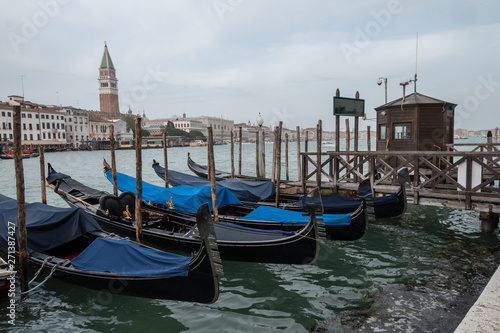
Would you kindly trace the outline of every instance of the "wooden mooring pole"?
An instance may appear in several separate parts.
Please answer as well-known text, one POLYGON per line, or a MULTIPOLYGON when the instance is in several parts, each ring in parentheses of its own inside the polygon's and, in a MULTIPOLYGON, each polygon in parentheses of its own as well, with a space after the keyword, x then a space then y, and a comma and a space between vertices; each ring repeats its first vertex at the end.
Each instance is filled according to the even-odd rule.
POLYGON ((317 126, 317 160, 316 181, 316 185, 321 191, 321 153, 322 133, 322 122, 323 121, 319 120, 317 126))
POLYGON ((296 143, 297 145, 297 164, 298 178, 297 176, 298 182, 301 182, 301 168, 300 149, 300 144, 301 146, 300 137, 300 127, 298 126, 296 127, 297 137, 296 143))
POLYGON ((288 146, 288 142, 289 138, 288 137, 288 133, 285 133, 285 157, 286 175, 286 180, 289 181, 289 163, 288 146))
MULTIPOLYGON (((335 151, 338 152, 340 151, 340 116, 336 114, 335 119, 335 151)), ((335 173, 334 180, 334 184, 336 185, 340 176, 340 166, 339 159, 335 158, 334 164, 333 168, 335 173)), ((340 91, 341 90, 337 89, 335 95, 335 97, 340 97, 340 91)))
POLYGON ((39 145, 38 148, 39 154, 40 170, 41 190, 41 199, 43 204, 47 204, 46 194, 46 190, 45 181, 46 183, 45 176, 44 157, 44 149, 42 145, 39 145))
POLYGON ((256 173, 257 181, 261 180, 260 179, 259 159, 259 139, 260 135, 258 131, 256 131, 256 173))
POLYGON ((369 126, 367 126, 367 151, 370 152, 371 150, 371 127, 369 126))
POLYGON ((485 212, 481 211, 479 217, 481 221, 481 227, 482 233, 486 234, 490 234, 494 233, 496 228, 498 228, 500 218, 498 213, 492 213, 493 205, 489 205, 489 212, 485 212))
MULTIPOLYGON (((304 150, 307 154, 308 150, 308 132, 306 129, 305 133, 305 137, 304 141, 305 145, 305 150, 304 150)), ((304 173, 307 177, 308 175, 308 164, 307 160, 304 161, 306 161, 303 166, 304 170, 304 173)))
POLYGON ((276 203, 275 205, 277 209, 279 206, 280 187, 281 165, 281 141, 282 125, 282 121, 280 121, 276 136, 277 138, 276 143, 277 141, 276 156, 276 203))
POLYGON ((136 143, 136 192, 135 211, 136 233, 136 240, 139 244, 143 244, 142 223, 142 149, 141 117, 136 119, 135 127, 136 143))
POLYGON ((114 125, 110 125, 110 149, 111 159, 112 173, 113 193, 116 196, 118 196, 117 180, 116 169, 115 147, 115 146, 114 125))
POLYGON ((164 130, 162 134, 163 134, 163 143, 164 163, 164 169, 165 187, 168 188, 169 186, 168 167, 168 155, 167 151, 168 147, 168 142, 166 136, 166 130, 164 130))
MULTIPOLYGON (((347 118, 345 119, 346 129, 345 137, 346 143, 346 150, 347 152, 350 151, 350 134, 349 119, 347 118)), ((348 155, 346 155, 346 161, 349 165, 350 161, 350 156, 348 155)))
POLYGON ((239 130, 239 161, 238 174, 241 175, 242 173, 242 128, 240 125, 239 130))
POLYGON ((271 179, 274 184, 276 178, 276 176, 275 178, 276 172, 276 159, 277 141, 277 127, 275 127, 273 132, 274 136, 273 149, 272 170, 272 177, 271 179))
POLYGON ((266 173, 265 170, 265 132, 266 131, 262 130, 262 134, 261 151, 262 160, 261 171, 261 177, 264 178, 266 173))
POLYGON ((213 211, 213 219, 216 223, 219 221, 218 214, 218 210, 216 192, 215 166, 214 158, 213 141, 213 134, 212 127, 208 127, 208 166, 210 166, 209 170, 210 174, 211 186, 212 201, 213 211))
POLYGON ((28 290, 28 269, 27 246, 26 214, 25 205, 25 195, 24 174, 22 158, 21 135, 21 105, 17 105, 13 107, 13 116, 14 126, 13 131, 15 172, 16 178, 17 200, 17 236, 19 256, 19 267, 21 292, 24 292, 28 290))
POLYGON ((231 133, 231 177, 233 178, 235 177, 235 173, 234 156, 234 134, 232 130, 231 129, 230 135, 231 133))

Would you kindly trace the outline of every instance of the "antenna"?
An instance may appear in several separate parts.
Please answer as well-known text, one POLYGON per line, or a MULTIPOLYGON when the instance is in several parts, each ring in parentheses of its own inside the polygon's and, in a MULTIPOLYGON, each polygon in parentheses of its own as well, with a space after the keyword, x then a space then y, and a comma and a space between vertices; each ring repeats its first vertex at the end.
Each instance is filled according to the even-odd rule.
POLYGON ((22 87, 22 92, 23 102, 24 100, 24 75, 19 75, 21 79, 22 87))
POLYGON ((414 86, 414 91, 416 94, 416 87, 417 77, 418 59, 418 31, 416 34, 416 62, 415 69, 414 86))

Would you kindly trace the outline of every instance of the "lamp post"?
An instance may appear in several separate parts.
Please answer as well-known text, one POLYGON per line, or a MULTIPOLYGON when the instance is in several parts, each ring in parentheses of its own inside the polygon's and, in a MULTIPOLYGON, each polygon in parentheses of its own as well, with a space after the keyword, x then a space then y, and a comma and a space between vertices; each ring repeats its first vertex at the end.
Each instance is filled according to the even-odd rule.
POLYGON ((387 78, 381 77, 380 76, 377 82, 378 85, 381 85, 383 81, 385 85, 385 104, 387 104, 387 78))
MULTIPOLYGON (((259 126, 258 133, 258 137, 262 136, 261 135, 261 129, 264 121, 260 113, 259 114, 257 118, 257 125, 259 126)), ((262 163, 262 155, 258 153, 259 148, 257 145, 256 149, 257 149, 259 168, 261 175, 262 173, 263 168, 262 163)))

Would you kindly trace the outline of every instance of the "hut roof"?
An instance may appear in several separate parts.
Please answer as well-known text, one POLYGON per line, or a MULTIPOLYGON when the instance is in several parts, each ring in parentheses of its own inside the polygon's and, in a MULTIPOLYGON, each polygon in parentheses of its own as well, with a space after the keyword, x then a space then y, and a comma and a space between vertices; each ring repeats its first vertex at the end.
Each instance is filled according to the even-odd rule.
POLYGON ((404 97, 404 103, 402 98, 400 98, 383 105, 374 109, 377 111, 386 109, 390 107, 395 107, 395 106, 399 107, 403 104, 404 106, 417 105, 435 105, 452 106, 456 106, 456 104, 437 99, 435 98, 418 93, 413 93, 404 97))

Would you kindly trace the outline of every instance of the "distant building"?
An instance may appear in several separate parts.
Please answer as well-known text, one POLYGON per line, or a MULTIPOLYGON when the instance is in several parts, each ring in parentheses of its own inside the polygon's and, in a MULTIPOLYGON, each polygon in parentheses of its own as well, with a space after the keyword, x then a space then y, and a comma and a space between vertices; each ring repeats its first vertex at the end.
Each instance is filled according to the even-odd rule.
POLYGON ((76 108, 66 107, 62 109, 65 115, 65 126, 67 141, 74 148, 78 148, 87 141, 89 141, 89 117, 85 110, 80 109, 76 108))
POLYGON ((90 128, 90 133, 89 135, 90 141, 109 141, 109 126, 114 123, 112 121, 107 119, 90 116, 89 118, 90 128))
POLYGON ((119 108, 118 89, 118 81, 116 77, 116 72, 107 47, 106 42, 99 70, 99 75, 98 79, 99 87, 100 109, 101 113, 104 113, 114 118, 120 118, 121 116, 119 108))
POLYGON ((187 118, 185 113, 184 113, 182 118, 175 118, 175 120, 172 120, 174 127, 182 130, 186 132, 197 131, 201 132, 205 137, 208 135, 207 127, 203 122, 198 119, 191 118, 187 118))
POLYGON ((66 144, 65 120, 64 115, 60 112, 60 108, 55 106, 48 106, 27 101, 26 102, 22 96, 10 95, 7 102, 0 102, 0 141, 7 143, 13 141, 13 105, 21 105, 21 144, 48 145, 57 145, 66 144))
POLYGON ((201 116, 193 119, 201 122, 202 126, 207 128, 212 126, 213 138, 215 142, 222 142, 225 140, 230 140, 230 132, 233 128, 234 124, 234 121, 216 117, 201 116))

